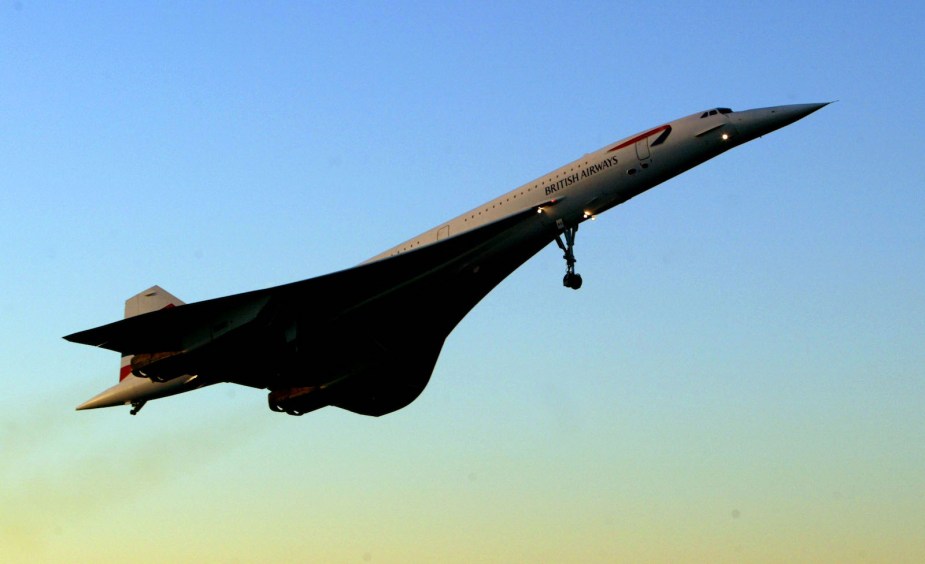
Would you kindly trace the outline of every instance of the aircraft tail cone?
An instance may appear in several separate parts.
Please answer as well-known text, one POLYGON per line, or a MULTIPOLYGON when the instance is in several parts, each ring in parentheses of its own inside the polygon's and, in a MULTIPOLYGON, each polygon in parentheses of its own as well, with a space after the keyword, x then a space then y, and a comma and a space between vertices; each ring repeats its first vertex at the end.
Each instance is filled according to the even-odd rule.
POLYGON ((76 410, 82 410, 116 406, 130 403, 133 399, 132 395, 134 378, 128 378, 121 381, 117 384, 105 390, 76 407, 76 410))

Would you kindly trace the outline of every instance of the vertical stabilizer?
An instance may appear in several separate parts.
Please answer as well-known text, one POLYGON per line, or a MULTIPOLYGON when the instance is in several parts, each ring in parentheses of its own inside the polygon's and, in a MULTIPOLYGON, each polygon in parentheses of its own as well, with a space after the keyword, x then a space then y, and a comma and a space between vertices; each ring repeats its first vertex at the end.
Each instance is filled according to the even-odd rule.
MULTIPOLYGON (((159 310, 173 307, 184 304, 184 302, 160 287, 156 285, 126 300, 124 318, 132 317, 159 310)), ((119 379, 121 381, 131 374, 131 363, 132 355, 126 355, 121 358, 121 363, 119 379)))
MULTIPOLYGON (((128 404, 132 406, 131 414, 135 415, 148 400, 180 393, 200 386, 194 375, 183 378, 176 378, 168 382, 154 382, 149 379, 132 375, 131 361, 134 355, 125 355, 121 360, 119 382, 78 406, 77 410, 93 409, 128 404)), ((158 286, 154 286, 126 300, 125 305, 125 319, 184 304, 184 302, 158 286)))

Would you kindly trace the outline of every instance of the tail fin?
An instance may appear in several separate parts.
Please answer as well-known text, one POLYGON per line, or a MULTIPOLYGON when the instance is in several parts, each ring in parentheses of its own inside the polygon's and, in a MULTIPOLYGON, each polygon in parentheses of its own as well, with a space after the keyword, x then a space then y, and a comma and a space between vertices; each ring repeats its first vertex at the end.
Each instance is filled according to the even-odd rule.
MULTIPOLYGON (((128 318, 163 309, 167 309, 180 305, 184 305, 184 302, 158 286, 156 285, 126 300, 124 318, 128 318)), ((121 363, 119 380, 121 381, 131 374, 131 360, 134 355, 126 355, 121 358, 121 363)))

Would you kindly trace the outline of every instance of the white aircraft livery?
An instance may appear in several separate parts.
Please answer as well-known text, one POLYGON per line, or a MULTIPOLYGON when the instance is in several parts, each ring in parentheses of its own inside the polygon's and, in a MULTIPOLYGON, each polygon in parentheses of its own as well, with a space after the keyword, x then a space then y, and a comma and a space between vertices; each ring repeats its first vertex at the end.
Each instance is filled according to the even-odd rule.
POLYGON ((146 401, 225 382, 269 390, 269 408, 296 416, 330 405, 365 415, 380 416, 407 406, 421 393, 430 378, 445 339, 469 311, 509 274, 554 240, 563 251, 566 264, 563 286, 578 290, 583 280, 575 271, 574 239, 581 223, 725 151, 790 124, 828 105, 816 102, 739 111, 722 108, 706 110, 639 133, 598 150, 443 223, 352 268, 290 284, 188 304, 155 286, 127 300, 124 320, 65 336, 68 341, 105 348, 123 355, 119 383, 78 406, 78 410, 129 404, 134 416, 146 401))

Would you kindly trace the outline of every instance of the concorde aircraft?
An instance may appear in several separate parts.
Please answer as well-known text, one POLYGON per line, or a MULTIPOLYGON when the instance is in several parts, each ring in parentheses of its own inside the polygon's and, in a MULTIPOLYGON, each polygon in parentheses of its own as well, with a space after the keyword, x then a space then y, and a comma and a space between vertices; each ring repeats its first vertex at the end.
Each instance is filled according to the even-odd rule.
POLYGON ((563 286, 578 290, 583 280, 575 271, 574 242, 580 223, 730 149, 799 120, 828 104, 812 103, 736 111, 726 108, 709 109, 650 129, 608 145, 439 225, 350 269, 281 286, 188 304, 155 286, 127 300, 124 320, 65 336, 70 341, 105 348, 122 354, 120 382, 78 406, 78 410, 131 404, 133 416, 148 401, 224 381, 269 390, 269 408, 296 416, 330 405, 364 415, 379 416, 401 409, 417 398, 429 380, 445 339, 466 314, 503 279, 553 240, 563 250, 566 267, 563 286))

